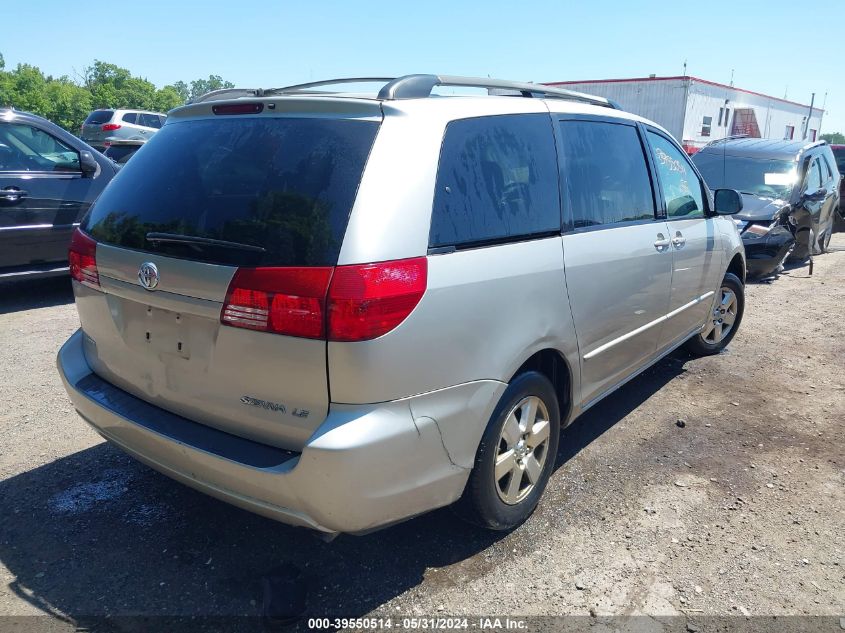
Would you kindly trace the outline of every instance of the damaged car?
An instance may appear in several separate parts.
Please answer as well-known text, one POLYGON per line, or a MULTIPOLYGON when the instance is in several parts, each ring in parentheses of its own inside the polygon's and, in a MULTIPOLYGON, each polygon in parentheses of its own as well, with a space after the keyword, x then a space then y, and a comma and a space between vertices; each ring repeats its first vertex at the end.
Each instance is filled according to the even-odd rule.
POLYGON ((705 147, 692 158, 711 189, 729 187, 740 191, 743 198, 743 210, 733 217, 746 248, 748 276, 765 277, 778 273, 785 261, 802 262, 810 257, 827 251, 839 202, 840 174, 830 146, 823 141, 813 143, 742 137, 717 140, 705 147))

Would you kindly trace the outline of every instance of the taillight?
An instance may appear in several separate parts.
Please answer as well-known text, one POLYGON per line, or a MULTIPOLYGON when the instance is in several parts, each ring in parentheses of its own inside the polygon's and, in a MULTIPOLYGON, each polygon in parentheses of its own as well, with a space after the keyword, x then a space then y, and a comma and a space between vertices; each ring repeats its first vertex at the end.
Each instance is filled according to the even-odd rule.
POLYGON ((121 124, 108 123, 107 124, 103 124, 101 128, 103 132, 104 131, 113 131, 121 128, 121 124))
POLYGON ((72 235, 69 251, 69 266, 71 277, 79 282, 92 287, 99 287, 99 279, 96 261, 96 241, 84 233, 77 226, 72 235))
POLYGON ((427 259, 421 258, 336 267, 244 268, 237 270, 229 286, 221 314, 221 322, 225 325, 306 338, 327 339, 333 341, 361 341, 375 338, 392 330, 408 317, 423 296, 427 282, 427 259))
POLYGON ((332 271, 332 267, 291 268, 242 268, 237 270, 230 284, 221 314, 221 322, 228 325, 307 338, 323 338, 325 334, 325 298, 332 271))
POLYGON ((335 341, 359 341, 373 339, 388 332, 396 327, 409 316, 424 294, 427 282, 427 259, 423 257, 370 264, 342 266, 337 267, 331 281, 328 297, 328 339, 335 341))

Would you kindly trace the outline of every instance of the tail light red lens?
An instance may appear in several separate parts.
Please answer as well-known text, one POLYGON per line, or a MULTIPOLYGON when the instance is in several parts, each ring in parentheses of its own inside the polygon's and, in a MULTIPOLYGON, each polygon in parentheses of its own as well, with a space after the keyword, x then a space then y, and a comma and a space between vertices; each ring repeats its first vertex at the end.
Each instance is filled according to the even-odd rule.
POLYGON ((335 341, 359 341, 373 339, 392 330, 408 317, 423 296, 427 283, 427 259, 423 257, 371 264, 344 266, 336 268, 329 290, 328 339, 335 341))
POLYGON ((325 297, 332 271, 332 267, 292 268, 243 268, 237 270, 230 284, 221 315, 221 322, 232 326, 308 338, 323 338, 325 334, 325 297))
POLYGON ((423 257, 381 263, 333 267, 307 267, 238 269, 230 284, 221 314, 221 322, 226 325, 305 338, 326 339, 334 341, 360 341, 372 339, 387 333, 404 321, 420 301, 427 286, 427 260, 423 257))
POLYGON ((69 266, 71 277, 79 282, 92 287, 99 287, 99 279, 96 261, 96 241, 84 233, 77 226, 72 235, 69 251, 69 266))
POLYGON ((121 128, 121 124, 108 123, 102 125, 102 131, 113 131, 121 128))

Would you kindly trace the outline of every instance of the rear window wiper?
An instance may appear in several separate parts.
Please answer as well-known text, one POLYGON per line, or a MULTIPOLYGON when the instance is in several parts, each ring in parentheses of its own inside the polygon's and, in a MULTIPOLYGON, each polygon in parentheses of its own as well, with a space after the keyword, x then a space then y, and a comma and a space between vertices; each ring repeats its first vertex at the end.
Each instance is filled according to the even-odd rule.
POLYGON ((156 243, 175 243, 202 246, 202 245, 209 246, 260 253, 266 252, 265 248, 258 246, 197 236, 155 232, 146 233, 145 240, 156 243))

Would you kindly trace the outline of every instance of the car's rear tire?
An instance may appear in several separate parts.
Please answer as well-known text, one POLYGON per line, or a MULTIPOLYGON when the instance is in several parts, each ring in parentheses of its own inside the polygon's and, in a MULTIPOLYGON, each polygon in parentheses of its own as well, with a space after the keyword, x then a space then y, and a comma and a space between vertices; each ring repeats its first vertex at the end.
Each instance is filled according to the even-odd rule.
POLYGON ((686 343, 686 349, 694 355, 703 356, 716 354, 722 351, 731 341, 739 327, 744 313, 744 286, 741 280, 732 273, 726 273, 717 293, 706 323, 702 330, 686 343))
POLYGON ((560 413, 558 400, 552 383, 542 373, 531 371, 519 375, 509 384, 492 415, 478 448, 475 463, 463 495, 455 508, 462 518, 482 527, 493 530, 510 530, 524 522, 534 511, 547 484, 555 464, 560 432, 560 413))

